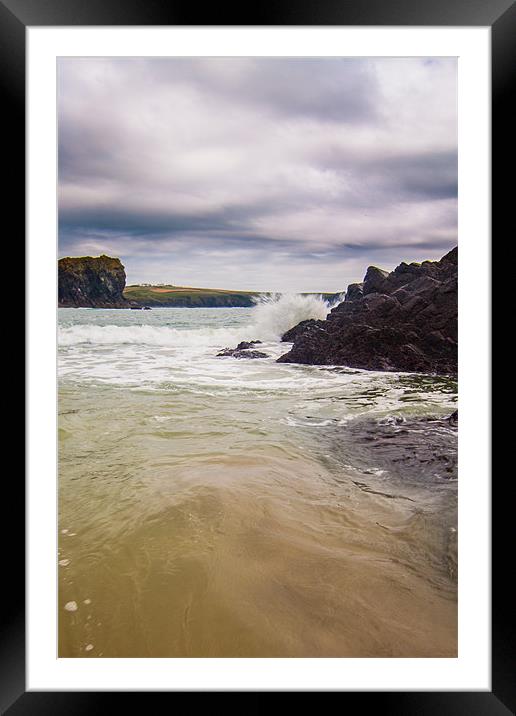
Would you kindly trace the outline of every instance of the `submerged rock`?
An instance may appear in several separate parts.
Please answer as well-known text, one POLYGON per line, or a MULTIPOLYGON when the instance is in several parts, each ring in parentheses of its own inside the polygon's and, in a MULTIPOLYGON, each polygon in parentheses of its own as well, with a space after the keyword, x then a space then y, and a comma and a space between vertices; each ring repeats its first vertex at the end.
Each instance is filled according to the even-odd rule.
POLYGON ((237 350, 232 353, 234 358, 254 359, 261 358, 267 358, 269 355, 259 351, 253 350, 237 350))
POLYGON ((269 355, 259 351, 253 350, 244 349, 240 350, 227 348, 217 354, 217 357, 229 357, 250 359, 259 358, 265 358, 269 355))
POLYGON ((238 344, 236 348, 236 350, 242 350, 251 348, 254 345, 260 344, 263 342, 259 340, 248 341, 243 341, 238 344))
POLYGON ((397 493, 398 489, 415 482, 440 483, 444 480, 456 480, 458 476, 457 437, 455 431, 443 430, 448 419, 435 415, 421 417, 408 415, 404 416, 395 415, 377 419, 364 416, 351 421, 344 427, 338 425, 330 426, 320 434, 321 445, 332 458, 356 469, 358 475, 370 474, 374 477, 381 477, 377 488, 370 488, 374 481, 369 483, 366 492, 383 487, 388 492, 397 487, 393 494, 397 493))
POLYGON ((263 341, 256 340, 252 341, 243 341, 238 344, 236 348, 232 349, 227 347, 217 354, 217 357, 226 357, 228 356, 236 358, 252 359, 257 358, 265 358, 269 356, 262 352, 254 350, 250 350, 254 345, 261 344, 263 341))
POLYGON ((363 285, 351 284, 345 300, 335 307, 324 321, 303 321, 285 334, 282 339, 295 342, 290 351, 279 358, 278 362, 322 365, 331 364, 371 370, 453 374, 457 373, 457 296, 458 252, 456 247, 439 261, 408 264, 402 262, 391 274, 371 266, 367 270, 363 285))

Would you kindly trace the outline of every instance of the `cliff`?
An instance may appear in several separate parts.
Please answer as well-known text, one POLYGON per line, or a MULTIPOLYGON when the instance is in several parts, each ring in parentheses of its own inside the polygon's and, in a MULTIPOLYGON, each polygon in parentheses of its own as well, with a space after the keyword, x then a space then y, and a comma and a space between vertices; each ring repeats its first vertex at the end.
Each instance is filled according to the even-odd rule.
POLYGON ((306 321, 287 332, 282 339, 293 341, 292 349, 279 358, 278 362, 322 365, 331 364, 371 370, 453 374, 457 373, 457 298, 458 252, 456 247, 439 261, 407 264, 403 262, 390 273, 369 266, 362 284, 353 284, 349 287, 344 301, 334 308, 324 321, 306 321))
POLYGON ((121 308, 130 306, 123 295, 126 279, 125 270, 119 259, 103 255, 98 257, 91 257, 63 258, 58 261, 58 306, 65 307, 121 308))
MULTIPOLYGON (((130 285, 125 288, 124 297, 133 305, 155 307, 186 307, 195 308, 228 307, 253 307, 261 292, 243 291, 235 291, 220 289, 212 289, 163 285, 158 286, 150 285, 130 285)), ((325 300, 334 301, 340 294, 322 294, 325 300)))
POLYGON ((258 293, 223 290, 172 286, 143 286, 133 285, 125 288, 124 297, 134 305, 156 307, 249 307, 254 305, 254 297, 258 296, 258 293))

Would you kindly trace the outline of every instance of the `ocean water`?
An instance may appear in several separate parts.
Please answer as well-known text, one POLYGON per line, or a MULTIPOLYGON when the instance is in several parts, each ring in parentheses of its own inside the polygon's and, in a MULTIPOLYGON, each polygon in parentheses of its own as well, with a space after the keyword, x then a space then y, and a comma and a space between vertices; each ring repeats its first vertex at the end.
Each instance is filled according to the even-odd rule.
POLYGON ((456 409, 457 385, 450 378, 351 370, 343 367, 276 364, 275 359, 290 348, 278 340, 283 332, 305 318, 324 318, 330 307, 317 297, 273 296, 253 308, 121 310, 59 309, 58 354, 59 390, 59 656, 65 657, 322 657, 455 656, 457 651, 457 434, 444 418, 456 409), (268 359, 252 360, 215 357, 220 349, 258 338, 268 359))

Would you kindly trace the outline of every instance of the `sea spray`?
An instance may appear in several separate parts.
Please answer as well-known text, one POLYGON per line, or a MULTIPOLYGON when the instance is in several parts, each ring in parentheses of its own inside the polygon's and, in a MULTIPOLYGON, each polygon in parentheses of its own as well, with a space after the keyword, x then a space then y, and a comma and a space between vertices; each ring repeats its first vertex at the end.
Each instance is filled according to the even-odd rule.
MULTIPOLYGON (((233 346, 243 340, 279 341, 284 333, 301 321, 309 319, 324 319, 332 306, 320 296, 292 294, 264 294, 257 298, 255 306, 251 309, 228 309, 245 311, 249 318, 245 325, 205 326, 195 328, 179 327, 170 324, 179 323, 178 309, 171 309, 165 313, 165 308, 146 317, 146 323, 141 324, 141 316, 129 317, 126 312, 122 312, 124 325, 101 325, 94 323, 80 323, 59 326, 58 343, 63 347, 83 344, 108 345, 128 344, 169 347, 192 347, 192 348, 233 346), (164 320, 166 316, 167 325, 153 324, 156 320, 164 320)), ((88 312, 92 319, 103 320, 101 312, 88 312)), ((201 309, 182 309, 193 313, 188 315, 199 317, 201 309)), ((212 317, 212 312, 221 309, 207 309, 212 317)))
POLYGON ((273 294, 258 296, 252 315, 252 326, 253 336, 261 340, 277 341, 288 330, 304 320, 313 319, 325 319, 330 309, 330 305, 319 295, 283 294, 273 294))

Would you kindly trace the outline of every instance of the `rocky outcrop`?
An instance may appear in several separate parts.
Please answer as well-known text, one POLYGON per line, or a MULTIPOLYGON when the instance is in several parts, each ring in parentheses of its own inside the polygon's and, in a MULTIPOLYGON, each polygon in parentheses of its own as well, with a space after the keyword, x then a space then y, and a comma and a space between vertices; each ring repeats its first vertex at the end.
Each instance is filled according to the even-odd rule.
MULTIPOLYGON (((390 273, 374 266, 369 266, 366 272, 362 286, 362 292, 363 296, 374 292, 382 293, 385 282, 390 273)), ((357 300, 354 298, 350 300, 357 300)))
POLYGON ((224 353, 224 355, 230 355, 234 358, 241 359, 252 359, 267 358, 269 354, 266 354, 260 351, 252 350, 235 350, 228 353, 224 353))
POLYGON ((345 295, 345 301, 352 301, 357 300, 363 297, 363 291, 364 283, 353 283, 349 285, 345 295))
POLYGON ((323 320, 313 319, 302 320, 299 324, 288 330, 282 337, 281 340, 283 342, 293 342, 300 336, 309 328, 321 327, 325 324, 323 320))
POLYGON ((250 350, 255 345, 263 343, 257 339, 249 342, 245 341, 240 342, 235 349, 225 348, 217 354, 217 357, 228 357, 228 356, 240 359, 241 358, 248 359, 265 358, 269 355, 260 351, 254 350, 250 350))
POLYGON ((63 307, 127 308, 132 304, 125 300, 123 296, 126 280, 124 267, 118 258, 114 258, 103 255, 98 257, 91 257, 63 258, 58 261, 58 306, 63 307))
POLYGON ((292 349, 279 358, 277 362, 324 365, 331 364, 373 370, 452 374, 457 373, 457 297, 458 251, 455 247, 439 261, 407 264, 402 262, 391 274, 372 266, 368 268, 362 286, 353 283, 348 290, 345 300, 332 310, 325 321, 307 321, 288 332, 294 342, 292 349))
POLYGON ((263 342, 259 340, 253 340, 251 341, 243 341, 238 344, 236 348, 236 350, 243 350, 251 348, 255 345, 261 344, 263 342))

